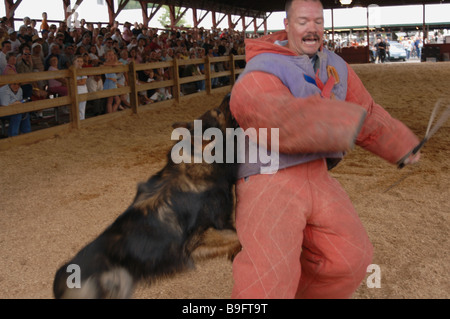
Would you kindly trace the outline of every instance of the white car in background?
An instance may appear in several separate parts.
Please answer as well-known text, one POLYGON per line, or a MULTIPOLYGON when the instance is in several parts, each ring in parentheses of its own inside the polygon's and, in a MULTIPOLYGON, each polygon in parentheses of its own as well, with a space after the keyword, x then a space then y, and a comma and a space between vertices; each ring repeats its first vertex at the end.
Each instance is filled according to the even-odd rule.
POLYGON ((394 41, 390 41, 389 44, 390 44, 389 49, 389 59, 392 60, 399 60, 406 61, 406 57, 407 57, 406 51, 403 46, 403 45, 398 42, 394 41))

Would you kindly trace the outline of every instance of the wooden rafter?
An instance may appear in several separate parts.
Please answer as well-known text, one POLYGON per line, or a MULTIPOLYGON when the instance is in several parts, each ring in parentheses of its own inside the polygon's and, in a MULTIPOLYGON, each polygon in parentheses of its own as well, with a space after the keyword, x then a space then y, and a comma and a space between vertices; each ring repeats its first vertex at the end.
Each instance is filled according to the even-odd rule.
POLYGON ((6 0, 4 1, 5 5, 5 11, 7 19, 7 25, 13 28, 14 26, 14 15, 15 11, 22 1, 23 0, 18 0, 15 2, 12 0, 6 0))
POLYGON ((222 22, 227 15, 228 14, 223 14, 222 17, 221 16, 217 22, 216 22, 218 26, 221 22, 222 22))
MULTIPOLYGON (((119 14, 124 8, 127 4, 128 4, 129 0, 119 0, 118 4, 118 8, 116 12, 114 6, 114 0, 106 0, 106 1, 108 8, 109 23, 112 24, 113 24, 119 14)), ((67 0, 63 0, 65 1, 67 0)))
POLYGON ((194 25, 195 27, 199 25, 202 22, 209 12, 210 11, 205 11, 199 18, 197 14, 198 13, 197 10, 199 9, 195 8, 192 8, 193 12, 194 21, 194 25))
POLYGON ((185 14, 189 8, 184 8, 184 10, 181 10, 181 7, 177 7, 179 8, 178 10, 174 9, 177 8, 174 6, 169 6, 170 14, 171 26, 172 28, 176 26, 176 25, 181 19, 185 14))
POLYGON ((158 4, 152 3, 150 14, 148 14, 148 7, 146 2, 140 2, 141 8, 142 9, 143 21, 144 25, 148 26, 149 21, 153 18, 162 6, 161 2, 160 4, 158 4))

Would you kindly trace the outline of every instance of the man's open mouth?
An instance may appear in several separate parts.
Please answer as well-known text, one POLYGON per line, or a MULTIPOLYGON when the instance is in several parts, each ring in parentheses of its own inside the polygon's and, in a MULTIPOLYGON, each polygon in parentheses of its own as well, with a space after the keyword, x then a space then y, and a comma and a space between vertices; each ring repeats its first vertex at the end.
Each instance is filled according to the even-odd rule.
POLYGON ((320 39, 317 35, 306 35, 306 36, 302 38, 302 40, 305 44, 310 45, 314 45, 318 43, 319 43, 320 39))

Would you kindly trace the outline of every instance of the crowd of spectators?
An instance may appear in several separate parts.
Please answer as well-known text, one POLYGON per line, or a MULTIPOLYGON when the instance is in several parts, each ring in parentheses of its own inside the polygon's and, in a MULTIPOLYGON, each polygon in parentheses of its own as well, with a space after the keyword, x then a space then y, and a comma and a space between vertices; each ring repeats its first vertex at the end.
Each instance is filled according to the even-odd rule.
MULTIPOLYGON (((64 20, 57 25, 48 22, 46 13, 44 11, 38 31, 36 21, 26 16, 17 31, 6 25, 6 18, 0 19, 0 74, 8 74, 68 69, 78 56, 83 59, 82 67, 109 66, 124 64, 131 62, 140 63, 167 61, 175 59, 191 59, 229 55, 245 55, 244 33, 229 29, 207 30, 203 28, 187 28, 168 30, 150 28, 142 24, 125 22, 122 26, 117 21, 112 25, 86 23, 83 18, 75 28, 69 28, 64 20)), ((63 96, 68 94, 66 79, 61 78, 47 81, 36 81, 20 87, 24 99, 41 99, 51 95, 63 96)), ((107 74, 103 76, 91 76, 85 81, 89 92, 118 87, 128 84, 126 74, 107 74)), ((91 101, 96 114, 107 112, 112 112, 130 107, 127 95, 108 99, 104 107, 91 101)), ((137 72, 138 82, 148 82, 169 79, 171 75, 168 69, 156 69, 137 72)), ((173 97, 169 88, 140 92, 140 104, 148 103, 173 97)), ((204 73, 204 66, 200 64, 180 66, 180 77, 204 73)), ((211 64, 213 71, 223 71, 230 67, 227 62, 211 64)), ((225 84, 230 79, 224 78, 214 78, 211 84, 215 87, 225 84)), ((204 81, 194 83, 197 90, 205 90, 204 81)), ((245 67, 245 61, 236 61, 236 67, 245 67)))

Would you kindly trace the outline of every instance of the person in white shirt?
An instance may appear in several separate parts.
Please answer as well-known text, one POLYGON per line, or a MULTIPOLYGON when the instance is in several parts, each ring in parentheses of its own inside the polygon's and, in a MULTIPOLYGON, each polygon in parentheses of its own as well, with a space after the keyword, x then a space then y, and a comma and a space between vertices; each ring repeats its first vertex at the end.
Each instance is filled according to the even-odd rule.
POLYGON ((11 50, 15 52, 15 53, 19 53, 19 48, 21 44, 22 44, 20 40, 17 39, 17 32, 12 29, 10 29, 9 31, 8 29, 9 40, 11 44, 11 50))

